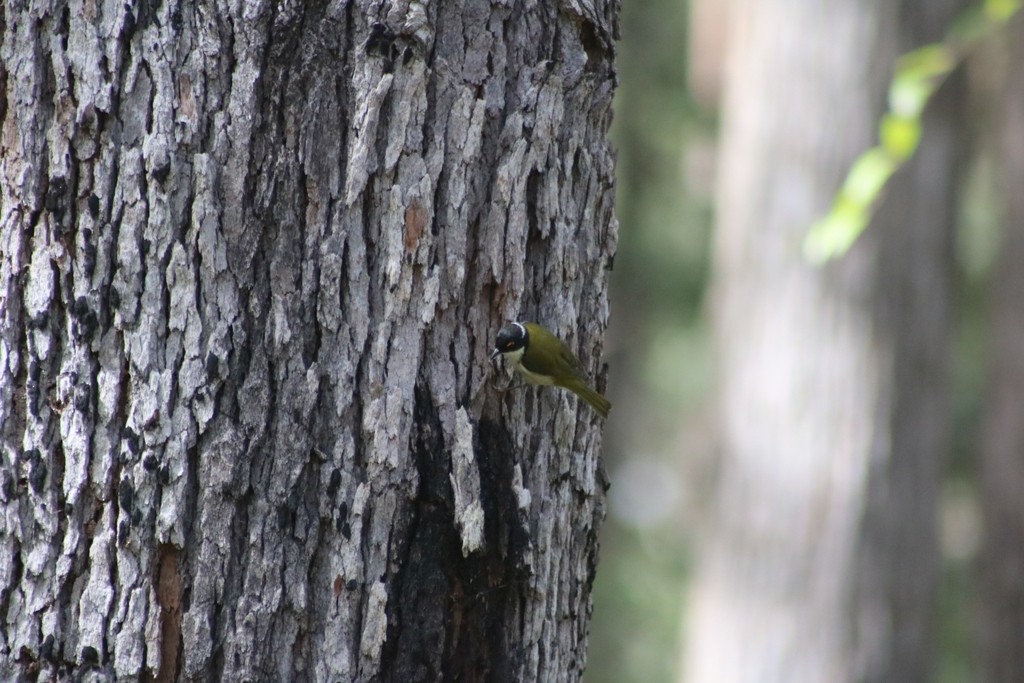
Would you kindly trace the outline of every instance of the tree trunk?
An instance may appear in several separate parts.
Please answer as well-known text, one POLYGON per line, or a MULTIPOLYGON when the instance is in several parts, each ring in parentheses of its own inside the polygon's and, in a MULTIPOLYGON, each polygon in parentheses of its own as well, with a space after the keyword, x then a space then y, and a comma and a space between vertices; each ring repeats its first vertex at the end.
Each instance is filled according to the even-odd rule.
POLYGON ((932 653, 931 625, 938 564, 935 502, 942 458, 949 446, 948 373, 953 197, 956 145, 952 113, 942 105, 929 117, 919 156, 894 180, 873 226, 841 261, 818 269, 805 261, 800 248, 811 223, 825 214, 845 172, 857 154, 874 143, 894 59, 900 51, 940 37, 952 3, 832 1, 737 2, 733 5, 733 26, 724 110, 713 301, 719 362, 721 457, 718 480, 700 542, 688 610, 685 680, 699 682, 925 681, 929 676, 932 653))
POLYGON ((980 455, 980 489, 985 528, 980 567, 980 658, 983 681, 995 683, 1024 680, 1024 649, 1020 648, 1024 634, 1024 499, 1020 496, 1024 486, 1024 354, 1020 345, 1024 335, 1024 268, 1024 194, 1020 191, 1024 184, 1024 75, 1019 68, 1024 58, 1024 21, 1019 16, 1008 31, 1006 85, 999 95, 1001 108, 998 137, 1002 187, 1006 198, 1005 226, 993 283, 989 361, 990 372, 983 416, 980 455))
POLYGON ((563 337, 595 371, 607 316, 604 280, 616 242, 609 128, 617 2, 501 3, 159 3, 33 2, 3 6, 0 273, 0 510, 0 678, 72 676, 91 671, 117 679, 323 681, 576 680, 583 669, 604 482, 598 459, 600 423, 586 405, 553 388, 500 393, 486 358, 498 326, 508 319, 536 318, 563 337))

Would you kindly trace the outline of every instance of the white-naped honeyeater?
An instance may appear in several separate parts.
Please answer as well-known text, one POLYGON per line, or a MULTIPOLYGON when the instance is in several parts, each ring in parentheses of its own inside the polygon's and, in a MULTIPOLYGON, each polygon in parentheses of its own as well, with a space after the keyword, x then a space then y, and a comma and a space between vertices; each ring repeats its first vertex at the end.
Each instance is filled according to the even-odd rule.
POLYGON ((581 363, 563 341, 540 325, 528 322, 514 322, 501 328, 498 333, 495 347, 490 357, 492 361, 500 355, 507 359, 526 381, 533 384, 558 386, 574 393, 585 401, 605 418, 612 406, 607 399, 590 386, 587 375, 581 363))

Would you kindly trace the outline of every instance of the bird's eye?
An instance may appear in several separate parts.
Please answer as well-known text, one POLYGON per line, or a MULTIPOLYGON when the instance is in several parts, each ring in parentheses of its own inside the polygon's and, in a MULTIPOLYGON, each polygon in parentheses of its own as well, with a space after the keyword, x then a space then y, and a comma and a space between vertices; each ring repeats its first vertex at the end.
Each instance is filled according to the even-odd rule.
POLYGON ((514 346, 514 342, 512 341, 508 341, 505 345, 505 347, 510 349, 514 346))

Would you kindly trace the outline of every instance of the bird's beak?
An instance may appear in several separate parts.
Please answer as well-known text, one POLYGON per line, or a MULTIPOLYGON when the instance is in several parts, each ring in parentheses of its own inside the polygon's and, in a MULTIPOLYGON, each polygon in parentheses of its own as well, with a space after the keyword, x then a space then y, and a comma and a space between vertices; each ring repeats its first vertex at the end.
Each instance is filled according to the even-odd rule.
POLYGON ((501 353, 502 352, 498 349, 496 347, 490 355, 490 361, 492 361, 498 357, 501 353))

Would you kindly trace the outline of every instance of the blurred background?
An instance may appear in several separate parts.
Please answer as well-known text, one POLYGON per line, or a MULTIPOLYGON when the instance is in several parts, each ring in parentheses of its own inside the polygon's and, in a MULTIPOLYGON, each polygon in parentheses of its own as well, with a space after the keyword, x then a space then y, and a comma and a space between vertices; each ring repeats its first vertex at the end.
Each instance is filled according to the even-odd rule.
MULTIPOLYGON (((853 161, 876 142, 897 57, 946 36, 971 3, 955 0, 623 0, 614 140, 618 150, 617 207, 621 238, 611 287, 612 319, 606 342, 610 397, 616 407, 606 427, 604 457, 612 484, 602 538, 587 670, 588 683, 930 681, 946 683, 1024 681, 1024 69, 1024 28, 1020 15, 981 41, 930 102, 918 152, 887 185, 869 228, 844 256, 823 266, 808 263, 801 246, 810 226, 827 213, 853 161)), ((1015 2, 987 3, 1010 13, 1015 2)))

